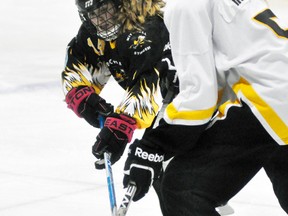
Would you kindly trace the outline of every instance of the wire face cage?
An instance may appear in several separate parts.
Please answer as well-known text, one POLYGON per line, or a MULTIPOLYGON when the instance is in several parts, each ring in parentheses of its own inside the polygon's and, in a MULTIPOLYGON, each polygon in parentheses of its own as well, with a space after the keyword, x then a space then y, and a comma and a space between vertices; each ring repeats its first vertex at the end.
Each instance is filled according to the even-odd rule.
POLYGON ((111 1, 105 1, 104 3, 100 4, 97 8, 92 11, 88 12, 88 14, 87 15, 92 24, 96 27, 97 31, 97 35, 103 39, 108 41, 116 38, 120 27, 120 25, 117 21, 117 10, 115 4, 111 1))

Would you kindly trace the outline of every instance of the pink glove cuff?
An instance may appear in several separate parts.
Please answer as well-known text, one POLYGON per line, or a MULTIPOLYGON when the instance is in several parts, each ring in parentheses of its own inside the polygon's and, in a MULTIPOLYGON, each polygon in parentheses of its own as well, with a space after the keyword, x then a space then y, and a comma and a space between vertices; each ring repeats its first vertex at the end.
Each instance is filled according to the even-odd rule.
POLYGON ((68 108, 72 109, 77 116, 80 117, 82 117, 81 116, 78 111, 78 108, 81 102, 88 97, 93 93, 95 93, 95 92, 93 88, 94 87, 90 87, 86 86, 88 87, 84 87, 78 90, 75 88, 71 89, 66 96, 65 100, 68 106, 68 108))

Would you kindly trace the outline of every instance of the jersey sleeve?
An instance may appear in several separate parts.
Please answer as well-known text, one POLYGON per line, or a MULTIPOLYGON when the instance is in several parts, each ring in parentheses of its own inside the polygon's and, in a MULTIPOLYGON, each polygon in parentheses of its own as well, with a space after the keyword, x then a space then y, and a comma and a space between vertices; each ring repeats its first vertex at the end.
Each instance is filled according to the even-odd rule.
POLYGON ((132 117, 136 119, 137 123, 137 128, 141 129, 149 127, 151 125, 161 106, 162 97, 161 96, 159 84, 159 73, 155 70, 149 74, 144 74, 136 81, 134 85, 126 89, 123 99, 116 109, 116 112, 121 113, 125 113, 132 117))
MULTIPOLYGON (((111 74, 106 64, 100 60, 101 51, 99 51, 94 47, 98 47, 93 44, 87 31, 82 25, 76 37, 71 40, 67 47, 66 54, 65 66, 62 75, 62 85, 63 91, 65 96, 72 88, 76 88, 80 86, 92 86, 97 94, 99 94, 107 82, 111 74)), ((100 39, 98 43, 101 43, 100 39)))
POLYGON ((162 99, 159 82, 160 82, 160 75, 161 71, 158 70, 157 63, 161 62, 165 41, 163 41, 163 37, 167 37, 168 33, 153 29, 155 25, 150 25, 142 32, 137 32, 129 34, 123 40, 123 45, 125 39, 125 46, 120 47, 120 51, 128 58, 124 61, 128 63, 128 70, 129 76, 126 91, 123 99, 115 111, 122 113, 126 113, 136 119, 138 128, 146 128, 151 125, 162 104, 162 99))
POLYGON ((193 2, 193 9, 190 5, 190 1, 185 1, 184 5, 171 1, 166 6, 164 19, 170 34, 170 39, 172 50, 173 59, 176 67, 179 80, 179 84, 180 92, 172 102, 167 107, 164 114, 165 121, 170 124, 194 125, 195 126, 206 124, 211 118, 216 108, 218 96, 218 90, 217 81, 211 36, 213 30, 209 14, 209 4, 205 1, 193 2))

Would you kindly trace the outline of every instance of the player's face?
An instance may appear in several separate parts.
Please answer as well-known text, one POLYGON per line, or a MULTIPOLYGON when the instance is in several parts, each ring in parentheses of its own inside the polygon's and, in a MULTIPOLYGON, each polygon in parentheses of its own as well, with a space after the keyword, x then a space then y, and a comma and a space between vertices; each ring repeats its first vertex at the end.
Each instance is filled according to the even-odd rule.
POLYGON ((88 13, 88 16, 91 21, 98 31, 108 31, 112 29, 115 25, 116 19, 115 21, 116 15, 116 9, 114 4, 108 1, 108 2, 103 4, 98 8, 93 11, 88 13))

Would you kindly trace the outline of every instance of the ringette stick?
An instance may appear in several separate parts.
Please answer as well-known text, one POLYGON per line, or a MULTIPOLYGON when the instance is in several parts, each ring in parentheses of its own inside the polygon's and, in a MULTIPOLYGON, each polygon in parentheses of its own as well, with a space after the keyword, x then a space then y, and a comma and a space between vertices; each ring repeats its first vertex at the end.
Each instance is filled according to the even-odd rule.
POLYGON ((117 216, 125 216, 127 213, 129 207, 131 203, 137 188, 136 189, 136 185, 133 183, 129 183, 129 184, 123 198, 117 213, 117 216))
POLYGON ((112 169, 112 166, 110 160, 110 154, 106 152, 105 151, 104 156, 105 166, 107 179, 107 183, 109 195, 110 205, 112 216, 117 216, 117 209, 116 198, 114 184, 112 169))
MULTIPOLYGON (((106 172, 107 182, 109 197, 110 202, 111 214, 113 216, 117 216, 117 208, 116 197, 115 192, 113 175, 111 162, 110 159, 111 156, 110 153, 106 152, 104 152, 104 160, 106 172)), ((104 120, 103 116, 100 116, 99 119, 100 124, 100 128, 103 128, 104 124, 104 120)))

